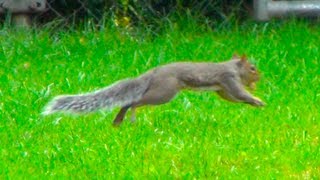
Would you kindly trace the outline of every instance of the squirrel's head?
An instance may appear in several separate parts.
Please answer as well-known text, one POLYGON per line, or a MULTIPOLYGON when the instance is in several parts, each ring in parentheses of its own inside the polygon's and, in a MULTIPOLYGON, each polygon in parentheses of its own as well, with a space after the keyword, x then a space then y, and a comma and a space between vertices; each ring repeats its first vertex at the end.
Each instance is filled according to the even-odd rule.
POLYGON ((235 58, 235 56, 232 58, 237 60, 237 67, 238 65, 241 80, 244 85, 247 86, 252 89, 255 89, 255 82, 257 82, 260 78, 259 73, 256 67, 251 63, 250 63, 245 55, 244 55, 240 57, 236 56, 235 58))

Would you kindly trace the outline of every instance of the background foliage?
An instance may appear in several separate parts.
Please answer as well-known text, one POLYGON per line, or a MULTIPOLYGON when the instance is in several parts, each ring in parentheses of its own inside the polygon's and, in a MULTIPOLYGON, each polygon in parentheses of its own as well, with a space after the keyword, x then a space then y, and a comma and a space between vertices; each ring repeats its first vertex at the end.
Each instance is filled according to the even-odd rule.
POLYGON ((252 1, 248 0, 198 0, 116 0, 110 1, 102 0, 49 0, 49 11, 40 15, 37 15, 37 19, 44 23, 49 21, 55 20, 55 25, 60 26, 73 25, 79 22, 83 22, 88 19, 93 20, 98 25, 103 25, 107 20, 122 21, 126 26, 128 22, 132 25, 148 26, 156 29, 163 20, 173 15, 182 15, 187 13, 202 23, 209 23, 211 27, 217 25, 217 23, 225 22, 236 19, 239 20, 249 16, 251 12, 251 5, 252 1), (212 21, 208 21, 209 18, 212 21))

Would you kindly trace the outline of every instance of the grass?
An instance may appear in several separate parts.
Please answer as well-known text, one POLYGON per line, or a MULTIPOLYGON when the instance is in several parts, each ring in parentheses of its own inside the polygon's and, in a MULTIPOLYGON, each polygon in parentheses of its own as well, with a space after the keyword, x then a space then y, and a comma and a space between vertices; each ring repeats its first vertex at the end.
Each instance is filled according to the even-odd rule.
POLYGON ((158 36, 131 36, 113 28, 100 31, 89 30, 68 32, 57 32, 52 36, 48 30, 39 30, 35 32, 22 32, 5 29, 0 31, 0 110, 0 160, 0 179, 49 178, 127 178, 157 178, 210 179, 214 177, 238 179, 247 178, 256 178, 271 179, 280 178, 315 179, 320 177, 320 118, 319 114, 320 94, 320 27, 306 22, 290 21, 281 23, 251 24, 218 31, 207 31, 192 25, 184 28, 173 25, 158 36), (182 92, 171 102, 165 105, 138 109, 137 116, 137 123, 132 124, 127 121, 119 128, 114 128, 111 123, 119 108, 108 111, 100 111, 82 116, 57 114, 45 117, 40 115, 43 107, 53 97, 60 94, 75 94, 95 90, 127 77, 134 77, 157 65, 181 60, 200 61, 221 61, 230 58, 234 52, 247 54, 262 72, 262 78, 254 94, 266 102, 267 106, 259 109, 242 104, 235 104, 227 102, 210 92, 182 92))

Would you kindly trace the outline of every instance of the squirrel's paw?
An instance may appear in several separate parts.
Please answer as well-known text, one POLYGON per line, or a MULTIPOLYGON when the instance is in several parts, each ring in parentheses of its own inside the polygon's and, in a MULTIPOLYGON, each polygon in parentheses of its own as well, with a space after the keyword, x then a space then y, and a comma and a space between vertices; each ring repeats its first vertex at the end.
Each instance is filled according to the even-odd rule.
POLYGON ((255 97, 252 105, 257 106, 265 106, 265 103, 261 100, 259 98, 255 97))

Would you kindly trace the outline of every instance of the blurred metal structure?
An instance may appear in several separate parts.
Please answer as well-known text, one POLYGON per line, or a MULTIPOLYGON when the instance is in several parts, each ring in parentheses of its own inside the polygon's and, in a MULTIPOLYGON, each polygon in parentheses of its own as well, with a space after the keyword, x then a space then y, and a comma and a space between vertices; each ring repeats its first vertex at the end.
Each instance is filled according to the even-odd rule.
POLYGON ((254 5, 255 19, 259 21, 265 21, 269 20, 273 17, 278 17, 297 16, 308 16, 313 17, 320 16, 320 0, 302 0, 284 1, 262 0, 254 0, 254 5))
POLYGON ((27 27, 31 25, 31 14, 46 11, 46 0, 0 0, 0 14, 3 13, 7 13, 11 15, 12 20, 13 24, 17 25, 18 26, 22 26, 27 27))

